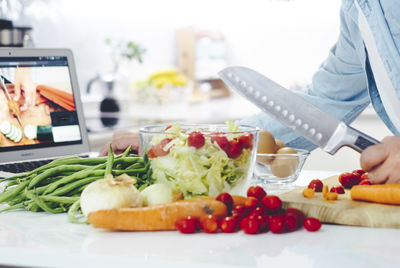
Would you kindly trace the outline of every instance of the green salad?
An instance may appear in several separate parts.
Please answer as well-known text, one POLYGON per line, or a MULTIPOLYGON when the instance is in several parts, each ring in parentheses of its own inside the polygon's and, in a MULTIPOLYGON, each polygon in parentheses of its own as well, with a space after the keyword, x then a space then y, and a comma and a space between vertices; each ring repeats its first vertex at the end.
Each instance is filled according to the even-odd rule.
POLYGON ((229 192, 236 186, 241 185, 248 175, 251 163, 254 135, 249 132, 240 132, 239 127, 231 122, 228 122, 228 132, 213 132, 200 129, 182 129, 179 123, 167 127, 164 133, 154 137, 151 142, 151 148, 147 151, 153 172, 153 177, 157 182, 169 184, 181 190, 187 198, 201 196, 215 196, 222 192, 229 192))

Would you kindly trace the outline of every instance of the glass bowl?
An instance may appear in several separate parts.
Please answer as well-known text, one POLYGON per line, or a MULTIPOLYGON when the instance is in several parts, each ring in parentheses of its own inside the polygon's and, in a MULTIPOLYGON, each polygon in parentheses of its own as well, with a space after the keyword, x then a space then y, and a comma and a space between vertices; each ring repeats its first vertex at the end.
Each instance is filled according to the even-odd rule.
POLYGON ((223 124, 177 124, 171 125, 154 125, 142 127, 139 131, 142 151, 148 156, 152 169, 152 177, 157 182, 169 184, 174 187, 180 189, 187 198, 201 196, 215 196, 222 192, 228 192, 232 194, 244 194, 249 186, 253 171, 257 149, 259 128, 239 124, 237 131, 228 131, 228 126, 223 124))
POLYGON ((271 154, 267 154, 257 153, 256 157, 256 161, 254 169, 254 176, 257 183, 263 186, 283 186, 287 185, 296 181, 309 154, 309 151, 295 148, 298 153, 271 154))

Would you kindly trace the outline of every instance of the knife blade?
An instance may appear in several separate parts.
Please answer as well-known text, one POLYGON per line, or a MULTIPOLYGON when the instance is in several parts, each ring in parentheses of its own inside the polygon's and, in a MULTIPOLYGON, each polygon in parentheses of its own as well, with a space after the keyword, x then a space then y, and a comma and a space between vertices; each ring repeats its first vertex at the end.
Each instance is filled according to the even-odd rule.
POLYGON ((264 112, 268 113, 287 126, 311 142, 331 154, 335 154, 342 146, 347 146, 359 152, 372 145, 379 143, 377 140, 351 127, 312 104, 308 102, 295 93, 285 88, 259 73, 246 67, 236 66, 238 67, 229 67, 224 69, 218 73, 222 80, 231 88, 260 108, 264 112))
MULTIPOLYGON (((4 92, 8 102, 13 101, 3 80, 3 78, 4 77, 0 76, 0 86, 4 92)), ((18 122, 22 129, 22 125, 20 116, 17 114, 13 114, 13 116, 15 116, 18 122)))

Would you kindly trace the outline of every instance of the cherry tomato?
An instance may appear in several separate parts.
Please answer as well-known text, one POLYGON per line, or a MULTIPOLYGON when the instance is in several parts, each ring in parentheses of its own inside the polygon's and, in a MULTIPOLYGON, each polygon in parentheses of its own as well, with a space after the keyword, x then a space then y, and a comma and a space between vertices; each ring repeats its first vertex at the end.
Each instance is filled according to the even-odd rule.
POLYGON ((361 179, 361 175, 357 173, 354 173, 346 172, 339 175, 339 181, 343 186, 346 189, 350 189, 352 186, 357 185, 360 183, 361 179))
POLYGON ((264 232, 268 231, 269 227, 268 226, 269 217, 268 216, 258 215, 249 215, 249 217, 253 217, 256 218, 260 226, 259 231, 260 232, 264 232))
POLYGON ((288 208, 287 210, 286 208, 285 214, 292 214, 296 215, 296 216, 298 219, 298 227, 304 226, 303 225, 303 224, 305 217, 304 213, 300 210, 295 208, 288 208))
POLYGON ((247 216, 240 221, 240 229, 244 231, 245 233, 250 234, 255 234, 259 232, 260 230, 260 224, 256 217, 253 217, 247 216))
POLYGON ((203 134, 201 132, 197 131, 194 131, 190 133, 188 137, 188 145, 197 149, 201 148, 205 143, 205 138, 203 134))
POLYGON ((284 216, 282 215, 274 215, 270 217, 268 222, 269 228, 273 233, 282 233, 284 229, 285 225, 284 216))
POLYGON ((299 226, 299 219, 297 215, 293 213, 285 213, 284 215, 284 219, 285 229, 290 232, 296 230, 299 226))
POLYGON ((330 192, 335 192, 339 194, 344 194, 345 192, 345 190, 343 186, 342 185, 339 185, 331 187, 330 192))
POLYGON ((363 179, 365 180, 360 180, 362 181, 358 184, 361 185, 372 185, 372 184, 369 179, 363 179))
POLYGON ((247 195, 249 197, 255 197, 259 200, 260 200, 267 194, 265 190, 261 187, 256 185, 255 186, 251 186, 248 188, 247 195))
POLYGON ((314 180, 311 180, 308 186, 308 188, 312 189, 316 192, 322 192, 323 184, 321 180, 317 179, 312 179, 314 180))
POLYGON ((369 179, 368 174, 367 172, 361 175, 361 180, 368 179, 369 179))
POLYGON ((212 143, 216 142, 221 149, 226 153, 228 154, 228 153, 230 149, 230 143, 228 139, 224 134, 215 133, 211 135, 211 141, 212 143))
POLYGON ((281 208, 281 204, 282 204, 281 200, 278 196, 272 195, 267 195, 263 197, 261 201, 262 205, 264 205, 268 212, 275 212, 279 210, 281 208))
POLYGON ((246 209, 244 205, 236 205, 232 210, 232 216, 236 216, 240 220, 248 215, 249 211, 246 209))
POLYGON ((241 135, 238 140, 240 148, 243 149, 251 149, 253 145, 253 135, 250 133, 251 134, 241 135))
POLYGON ((366 173, 364 170, 360 169, 356 170, 353 170, 352 173, 356 173, 360 175, 360 176, 364 174, 365 173, 366 173))
POLYGON ((172 141, 172 139, 168 138, 164 138, 161 142, 151 147, 147 153, 148 157, 153 158, 167 155, 168 154, 170 150, 165 151, 164 148, 168 143, 172 141))
POLYGON ((304 228, 309 231, 312 232, 318 231, 321 227, 322 224, 321 223, 318 219, 311 217, 309 217, 305 219, 304 224, 304 228))
POLYGON ((259 203, 259 200, 255 197, 249 196, 251 197, 247 197, 244 203, 245 208, 249 211, 250 211, 256 208, 259 203))
POLYGON ((180 219, 178 219, 175 223, 176 228, 182 233, 183 233, 187 234, 196 232, 197 227, 198 225, 198 221, 197 219, 190 216, 188 216, 188 217, 180 219))
POLYGON ((237 231, 238 229, 239 222, 237 217, 232 216, 228 216, 228 217, 223 218, 220 223, 220 228, 222 232, 227 233, 231 233, 237 231))
POLYGON ((215 216, 211 215, 205 215, 207 216, 202 216, 200 219, 200 227, 204 232, 209 233, 216 233, 218 230, 218 220, 215 216))
POLYGON ((242 150, 239 145, 239 142, 235 139, 233 140, 231 140, 229 145, 229 149, 227 153, 230 158, 234 159, 240 156, 242 151, 242 150))
POLYGON ((223 192, 217 196, 216 200, 223 202, 227 207, 228 212, 232 212, 231 211, 233 207, 233 200, 232 196, 228 193, 227 192, 223 192))
POLYGON ((263 206, 258 206, 256 207, 252 210, 250 211, 249 215, 253 215, 255 216, 259 215, 263 216, 267 215, 267 211, 265 207, 263 206))

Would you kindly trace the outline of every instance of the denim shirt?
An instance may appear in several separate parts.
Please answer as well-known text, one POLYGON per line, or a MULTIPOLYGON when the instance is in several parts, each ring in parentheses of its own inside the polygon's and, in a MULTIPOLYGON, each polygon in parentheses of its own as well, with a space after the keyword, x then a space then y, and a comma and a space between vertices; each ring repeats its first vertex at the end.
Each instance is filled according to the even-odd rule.
MULTIPOLYGON (((342 4, 340 12, 340 34, 336 43, 329 52, 327 59, 323 62, 312 78, 312 82, 304 91, 295 92, 308 101, 348 124, 355 120, 371 102, 374 109, 381 119, 395 135, 399 135, 399 131, 391 122, 384 108, 376 86, 372 70, 369 63, 368 56, 358 24, 358 11, 354 2, 357 1, 367 20, 374 37, 378 51, 398 98, 400 99, 400 0, 342 0, 342 4)), ((311 150, 317 147, 265 113, 261 113, 251 117, 240 120, 241 124, 253 125, 269 131, 277 138, 285 142, 287 146, 311 150)))

